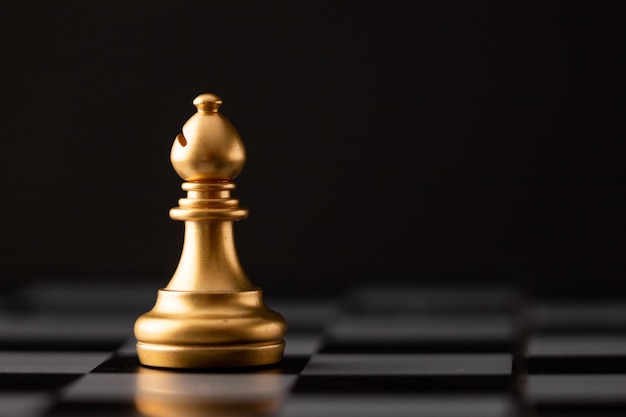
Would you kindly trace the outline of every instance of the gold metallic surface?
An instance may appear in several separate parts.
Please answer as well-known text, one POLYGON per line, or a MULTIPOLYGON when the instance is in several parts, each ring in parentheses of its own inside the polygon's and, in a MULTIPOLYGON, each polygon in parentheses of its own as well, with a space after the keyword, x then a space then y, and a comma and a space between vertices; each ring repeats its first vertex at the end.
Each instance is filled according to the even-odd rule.
POLYGON ((247 210, 239 207, 239 202, 230 195, 235 186, 231 181, 241 170, 245 161, 245 150, 238 133, 229 121, 218 112, 222 100, 212 94, 202 94, 193 101, 198 110, 183 127, 183 133, 177 136, 172 147, 171 160, 176 172, 187 182, 182 185, 188 196, 179 200, 179 206, 170 210, 170 218, 185 222, 184 244, 178 267, 166 288, 159 290, 156 303, 152 310, 138 318, 135 324, 138 354, 141 363, 148 366, 171 368, 201 368, 258 366, 279 362, 282 357, 286 324, 282 316, 266 307, 260 290, 252 284, 241 267, 236 251, 231 222, 247 217, 247 210))
POLYGON ((212 94, 202 94, 193 101, 198 110, 185 124, 182 129, 182 133, 177 136, 173 144, 171 152, 171 161, 174 168, 181 178, 187 181, 221 181, 234 179, 242 170, 246 157, 244 146, 238 133, 233 126, 218 110, 222 102, 220 98, 212 94))

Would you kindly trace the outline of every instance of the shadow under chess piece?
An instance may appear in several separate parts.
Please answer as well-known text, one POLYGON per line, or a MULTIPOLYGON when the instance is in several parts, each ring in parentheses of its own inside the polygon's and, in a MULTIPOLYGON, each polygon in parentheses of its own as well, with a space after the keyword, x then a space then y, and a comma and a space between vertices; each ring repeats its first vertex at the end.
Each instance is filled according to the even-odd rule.
POLYGON ((193 101, 198 111, 186 123, 172 146, 171 161, 176 172, 186 181, 182 186, 188 196, 179 200, 179 206, 170 210, 170 218, 185 222, 184 244, 178 267, 166 288, 159 290, 155 308, 137 319, 135 326, 139 359, 142 365, 171 368, 203 368, 257 366, 278 363, 282 358, 286 325, 282 316, 265 306, 261 291, 250 282, 239 263, 233 237, 232 222, 247 217, 247 210, 239 207, 239 201, 229 196, 235 185, 232 181, 242 169, 246 158, 244 146, 236 129, 218 110, 222 102, 215 94, 202 94, 193 101))

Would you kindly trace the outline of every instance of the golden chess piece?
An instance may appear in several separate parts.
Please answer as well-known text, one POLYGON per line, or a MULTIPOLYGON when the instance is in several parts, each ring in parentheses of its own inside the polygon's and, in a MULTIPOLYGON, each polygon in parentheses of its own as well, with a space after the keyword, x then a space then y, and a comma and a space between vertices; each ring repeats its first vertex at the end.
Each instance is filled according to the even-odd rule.
POLYGON ((201 368, 258 366, 280 362, 283 353, 286 324, 282 316, 265 306, 261 291, 252 284, 240 265, 233 238, 232 222, 247 217, 248 213, 229 193, 236 187, 232 181, 242 170, 246 158, 244 146, 236 129, 218 110, 222 100, 214 94, 201 94, 193 102, 198 111, 186 123, 172 146, 171 161, 175 170, 185 182, 182 186, 188 196, 179 200, 179 206, 170 210, 170 218, 185 222, 185 235, 181 257, 177 268, 167 287, 159 290, 156 303, 152 310, 136 319, 135 328, 139 360, 143 365, 170 368, 201 368))

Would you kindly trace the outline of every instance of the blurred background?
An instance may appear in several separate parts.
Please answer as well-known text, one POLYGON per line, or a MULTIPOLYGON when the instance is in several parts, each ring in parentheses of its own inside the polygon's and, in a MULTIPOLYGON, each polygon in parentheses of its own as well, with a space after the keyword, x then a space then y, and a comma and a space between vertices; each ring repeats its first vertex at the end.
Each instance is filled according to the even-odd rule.
POLYGON ((540 293, 626 293, 624 258, 624 156, 618 147, 624 139, 626 13, 621 2, 524 2, 446 1, 324 2, 160 0, 131 2, 5 1, 0 14, 1 52, 0 100, 2 208, 0 219, 0 269, 2 284, 66 279, 119 283, 123 281, 165 285, 176 267, 182 246, 183 224, 168 219, 168 211, 184 193, 169 160, 170 145, 194 110, 192 99, 200 93, 213 92, 223 97, 222 111, 241 132, 249 159, 237 182, 236 195, 251 217, 235 225, 239 256, 253 282, 270 291, 333 292, 358 282, 515 284, 540 293))

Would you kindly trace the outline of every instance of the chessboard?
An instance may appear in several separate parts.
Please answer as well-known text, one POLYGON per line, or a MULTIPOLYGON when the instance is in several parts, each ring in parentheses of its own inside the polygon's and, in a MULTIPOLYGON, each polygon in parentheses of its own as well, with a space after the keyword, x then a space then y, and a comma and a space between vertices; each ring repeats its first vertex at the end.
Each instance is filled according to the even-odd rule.
POLYGON ((560 416, 607 416, 626 415, 626 298, 531 297, 514 288, 472 286, 460 287, 390 286, 364 285, 334 296, 265 296, 268 306, 284 315, 288 323, 284 360, 279 365, 260 368, 182 371, 145 368, 138 363, 132 329, 135 319, 153 306, 156 293, 154 286, 66 284, 33 284, 4 292, 0 298, 0 417, 78 416, 317 416, 426 416, 431 417, 560 416))

